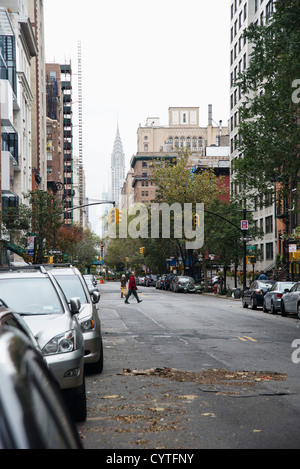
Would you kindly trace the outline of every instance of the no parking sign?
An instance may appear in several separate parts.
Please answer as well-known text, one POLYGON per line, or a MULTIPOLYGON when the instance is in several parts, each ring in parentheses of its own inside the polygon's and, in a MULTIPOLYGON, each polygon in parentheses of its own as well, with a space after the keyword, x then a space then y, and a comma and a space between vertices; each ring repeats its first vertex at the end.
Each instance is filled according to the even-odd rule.
POLYGON ((248 230, 248 220, 241 220, 241 229, 244 230, 248 230))

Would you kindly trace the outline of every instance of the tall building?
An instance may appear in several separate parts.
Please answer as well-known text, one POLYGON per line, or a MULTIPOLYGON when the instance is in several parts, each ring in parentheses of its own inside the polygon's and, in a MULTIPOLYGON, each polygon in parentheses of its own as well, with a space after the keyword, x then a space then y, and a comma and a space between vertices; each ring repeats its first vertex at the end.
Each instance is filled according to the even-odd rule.
MULTIPOLYGON (((31 71, 31 59, 37 55, 38 51, 36 40, 29 17, 27 0, 12 1, 8 0, 1 0, 0 15, 0 94, 1 110, 0 114, 1 126, 1 184, 2 212, 5 212, 6 207, 17 206, 21 203, 28 203, 23 194, 32 189, 32 147, 31 114, 34 96, 31 87, 30 75, 31 71)), ((10 233, 1 233, 2 247, 1 263, 5 263, 13 259, 13 253, 19 254, 18 246, 14 244, 10 233)))
POLYGON ((31 60, 30 83, 33 96, 33 101, 31 111, 31 117, 32 123, 31 127, 32 143, 32 190, 36 189, 47 190, 47 167, 46 144, 46 96, 45 57, 44 34, 44 11, 43 0, 28 0, 28 5, 29 15, 37 46, 37 55, 31 60))
POLYGON ((63 119, 63 97, 61 83, 61 79, 60 64, 46 64, 46 127, 47 131, 46 135, 47 163, 47 188, 52 190, 55 195, 58 190, 62 200, 64 185, 64 164, 63 141, 64 136, 63 119))
POLYGON ((111 184, 112 198, 116 203, 117 207, 119 205, 121 197, 121 191, 125 176, 125 156, 119 131, 119 126, 117 126, 117 131, 114 143, 114 145, 111 157, 111 184))
MULTIPOLYGON (((230 154, 231 162, 236 158, 242 157, 238 150, 236 143, 239 139, 239 108, 243 103, 244 98, 239 88, 234 86, 235 81, 239 73, 245 71, 248 66, 252 49, 251 46, 245 38, 243 33, 251 23, 263 25, 268 21, 269 17, 273 10, 274 0, 233 0, 231 3, 231 28, 230 73, 230 154)), ((258 239, 253 242, 261 253, 261 257, 255 265, 255 270, 266 270, 270 269, 274 266, 277 249, 276 244, 276 221, 274 203, 271 196, 267 200, 259 201, 253 206, 247 206, 246 208, 253 211, 253 216, 256 224, 263 230, 264 234, 263 239, 258 239)), ((231 177, 231 195, 239 193, 240 189, 234 181, 234 175, 232 172, 231 177)))
MULTIPOLYGON (((136 153, 131 160, 132 178, 126 178, 127 183, 123 188, 123 198, 134 203, 150 203, 155 198, 156 188, 152 179, 151 168, 153 158, 171 160, 178 155, 179 151, 186 149, 190 152, 189 163, 195 172, 203 167, 209 166, 213 168, 217 174, 227 175, 229 181, 229 166, 228 129, 219 122, 219 126, 213 126, 212 105, 208 107, 208 125, 201 127, 199 123, 199 107, 169 107, 169 125, 161 125, 159 117, 148 118, 145 126, 139 126, 137 133, 138 148, 136 153), (132 179, 132 194, 130 194, 128 183, 132 179)), ((229 193, 229 182, 228 184, 228 195, 229 193)))

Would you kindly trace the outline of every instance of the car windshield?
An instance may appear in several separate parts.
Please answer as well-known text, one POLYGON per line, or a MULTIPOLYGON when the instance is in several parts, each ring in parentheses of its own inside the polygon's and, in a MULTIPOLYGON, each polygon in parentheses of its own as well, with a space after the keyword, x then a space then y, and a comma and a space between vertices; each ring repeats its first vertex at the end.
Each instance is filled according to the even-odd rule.
POLYGON ((294 284, 294 282, 286 282, 284 283, 278 283, 274 285, 273 286, 271 290, 272 291, 278 291, 282 292, 287 289, 288 290, 290 290, 294 284))
POLYGON ((55 289, 51 281, 48 277, 42 278, 25 277, 23 278, 3 278, 0 282, 0 298, 11 308, 20 314, 28 315, 41 314, 63 314, 64 312, 61 302, 55 289))
POLYGON ((189 278, 185 277, 179 277, 178 281, 180 281, 182 283, 186 283, 190 281, 189 278))
POLYGON ((83 287, 78 276, 73 275, 69 275, 53 274, 58 282, 66 297, 68 302, 70 302, 70 299, 75 297, 80 299, 80 303, 89 303, 83 287))

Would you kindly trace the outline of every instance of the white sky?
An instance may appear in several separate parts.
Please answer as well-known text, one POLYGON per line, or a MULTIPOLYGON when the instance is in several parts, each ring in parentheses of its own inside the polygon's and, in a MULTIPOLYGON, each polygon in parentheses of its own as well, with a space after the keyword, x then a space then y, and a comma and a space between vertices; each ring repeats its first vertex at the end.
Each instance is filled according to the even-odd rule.
MULTIPOLYGON (((144 125, 148 117, 159 117, 161 125, 168 125, 168 108, 172 106, 196 106, 200 108, 200 126, 207 126, 208 104, 213 104, 213 120, 218 123, 221 119, 226 126, 229 118, 229 76, 230 0, 44 0, 46 61, 60 63, 72 61, 73 74, 77 73, 78 40, 81 42, 82 58, 83 105, 83 164, 86 174, 87 196, 93 199, 102 199, 102 192, 107 190, 110 177, 110 162, 118 122, 126 160, 126 173, 129 168, 130 157, 137 151, 137 129, 140 123, 144 125)), ((94 219, 100 211, 91 207, 90 214, 95 232, 96 228, 94 219)), ((77 75, 73 79, 73 101, 77 101, 77 75)), ((77 153, 78 127, 74 127, 74 153, 77 153)), ((78 123, 75 103, 73 125, 78 123)))

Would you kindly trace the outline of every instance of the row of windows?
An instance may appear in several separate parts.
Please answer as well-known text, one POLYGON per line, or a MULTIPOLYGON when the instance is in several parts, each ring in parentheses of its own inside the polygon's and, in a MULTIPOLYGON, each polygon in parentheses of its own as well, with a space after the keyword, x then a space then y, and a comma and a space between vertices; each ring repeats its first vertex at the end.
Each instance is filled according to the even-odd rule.
MULTIPOLYGON (((188 150, 197 151, 202 151, 203 145, 203 138, 201 137, 186 137, 186 138, 182 136, 180 137, 169 137, 168 141, 167 143, 171 145, 173 149, 174 148, 176 149, 183 148, 187 148, 188 150)), ((147 143, 145 143, 144 146, 144 151, 148 151, 149 147, 147 143)))

